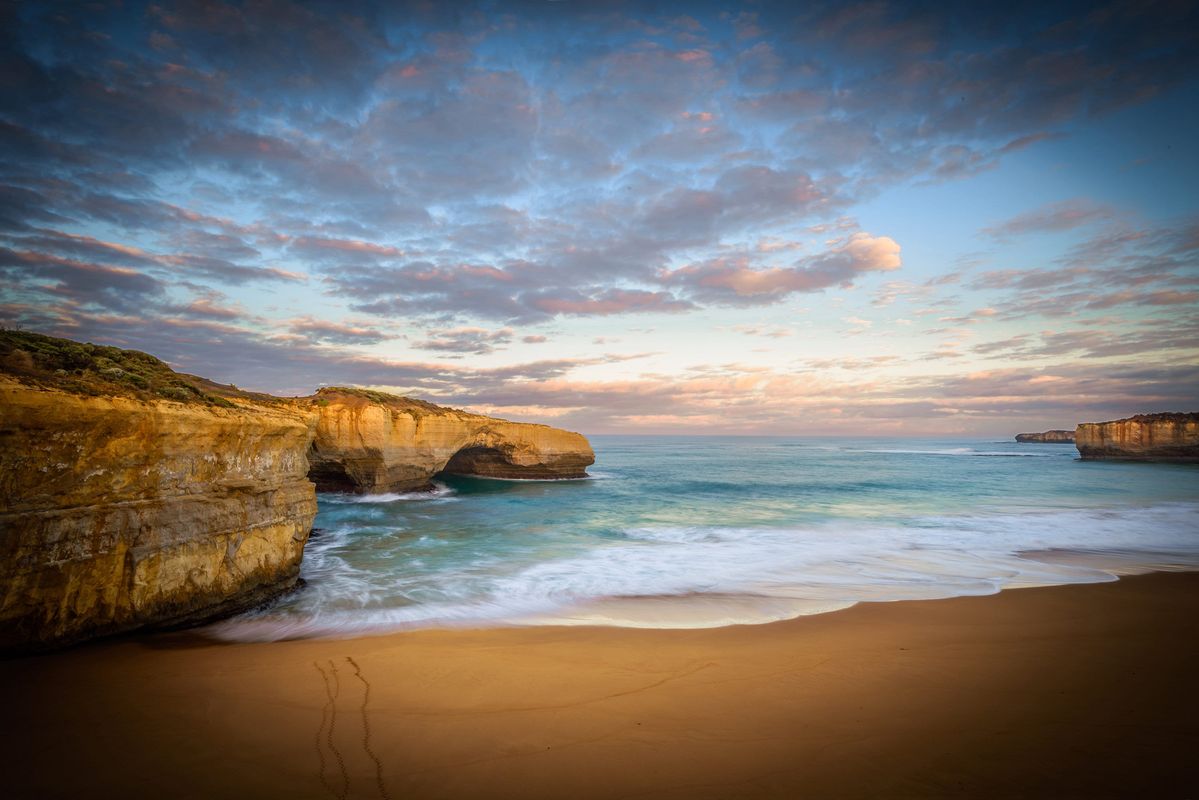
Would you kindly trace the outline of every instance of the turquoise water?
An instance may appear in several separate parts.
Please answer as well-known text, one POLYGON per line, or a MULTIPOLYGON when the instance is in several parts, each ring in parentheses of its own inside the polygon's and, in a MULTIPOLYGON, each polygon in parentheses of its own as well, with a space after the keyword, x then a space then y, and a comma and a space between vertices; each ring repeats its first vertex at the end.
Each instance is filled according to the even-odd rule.
POLYGON ((374 496, 321 495, 316 531, 305 552, 302 589, 270 607, 214 627, 215 635, 242 640, 373 633, 407 628, 515 624, 608 624, 653 627, 693 627, 763 622, 847 607, 855 602, 986 594, 1010 587, 1114 580, 1116 575, 1151 569, 1199 569, 1199 466, 1079 461, 1074 446, 957 440, 594 436, 597 462, 588 480, 533 482, 446 477, 436 493, 374 496))

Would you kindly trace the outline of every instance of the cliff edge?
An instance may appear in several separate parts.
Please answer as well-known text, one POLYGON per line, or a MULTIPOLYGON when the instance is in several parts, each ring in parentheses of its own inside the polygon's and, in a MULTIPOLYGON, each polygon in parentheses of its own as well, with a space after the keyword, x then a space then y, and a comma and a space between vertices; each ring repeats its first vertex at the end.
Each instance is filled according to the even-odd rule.
POLYGON ((157 624, 180 624, 249 608, 295 585, 302 551, 316 512, 315 490, 308 479, 304 450, 313 433, 310 419, 290 411, 247 407, 228 408, 116 397, 90 397, 24 386, 0 377, 0 587, 0 644, 65 642, 157 624))
POLYGON ((1075 433, 1076 444, 1082 459, 1107 459, 1199 461, 1199 412, 1181 413, 1172 412, 1143 415, 1107 422, 1079 424, 1075 433))
POLYGON ((546 426, 508 422, 396 396, 356 389, 329 389, 307 398, 282 398, 248 392, 177 372, 148 354, 27 333, 0 330, 0 648, 25 648, 60 644, 141 628, 195 623, 247 609, 293 587, 316 510, 316 489, 367 492, 420 489, 438 472, 513 478, 581 478, 595 457, 584 436, 546 426))
POLYGON ((1071 430, 1051 430, 1039 433, 1020 433, 1015 436, 1015 441, 1022 443, 1074 443, 1075 439, 1075 432, 1071 430))

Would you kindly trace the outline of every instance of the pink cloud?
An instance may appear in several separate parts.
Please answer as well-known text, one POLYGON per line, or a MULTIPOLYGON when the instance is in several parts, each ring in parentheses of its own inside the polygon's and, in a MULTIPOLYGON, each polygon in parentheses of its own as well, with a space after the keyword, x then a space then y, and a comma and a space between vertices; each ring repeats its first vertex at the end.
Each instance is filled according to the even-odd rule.
POLYGON ((614 289, 592 297, 572 293, 565 296, 544 296, 533 298, 530 302, 531 306, 547 313, 557 314, 604 315, 640 311, 676 312, 691 308, 691 304, 677 299, 674 295, 668 292, 653 292, 641 290, 614 289))
POLYGON ((351 253, 358 253, 394 257, 403 256, 405 251, 399 248, 361 240, 305 236, 294 239, 294 246, 303 249, 323 249, 351 253))
POLYGON ((364 325, 338 322, 306 316, 292 320, 289 327, 292 333, 317 342, 326 341, 341 344, 374 344, 394 337, 374 328, 364 325))
POLYGON ((849 286, 857 275, 868 272, 897 270, 901 266, 900 245, 889 237, 857 232, 824 254, 803 261, 795 267, 756 267, 748 256, 718 258, 664 273, 660 279, 666 284, 679 284, 690 288, 699 297, 715 302, 773 302, 791 293, 816 291, 833 286, 849 286))

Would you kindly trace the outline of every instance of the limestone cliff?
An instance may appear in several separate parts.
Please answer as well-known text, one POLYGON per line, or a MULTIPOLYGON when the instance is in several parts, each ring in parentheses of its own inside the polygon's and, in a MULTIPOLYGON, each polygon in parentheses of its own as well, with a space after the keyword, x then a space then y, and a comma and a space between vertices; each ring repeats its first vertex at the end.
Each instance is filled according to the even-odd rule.
POLYGON ((309 457, 312 477, 320 490, 369 492, 406 491, 429 487, 431 477, 440 472, 508 478, 576 478, 586 476, 585 468, 594 462, 593 450, 582 435, 542 425, 510 422, 437 406, 415 400, 359 390, 323 389, 312 400, 318 416, 315 436, 309 457))
POLYGON ((1039 433, 1022 433, 1016 435, 1015 440, 1021 443, 1072 443, 1076 440, 1074 431, 1068 430, 1051 430, 1039 433))
POLYGON ((252 606, 294 585, 316 508, 315 490, 307 478, 306 447, 312 436, 312 417, 287 408, 213 407, 119 397, 93 397, 30 387, 0 378, 0 646, 70 641, 144 626, 183 623, 252 606))
POLYGON ((1079 424, 1075 434, 1076 445, 1083 459, 1115 458, 1119 459, 1199 461, 1199 412, 1186 413, 1162 413, 1136 416, 1115 421, 1079 424))
POLYGON ((544 426, 507 422, 400 397, 355 389, 325 390, 310 398, 280 398, 247 392, 176 372, 149 354, 0 329, 0 649, 57 644, 144 627, 198 622, 252 606, 294 586, 316 508, 315 483, 325 489, 371 492, 422 488, 438 472, 526 478, 580 478, 595 458, 584 436, 544 426))

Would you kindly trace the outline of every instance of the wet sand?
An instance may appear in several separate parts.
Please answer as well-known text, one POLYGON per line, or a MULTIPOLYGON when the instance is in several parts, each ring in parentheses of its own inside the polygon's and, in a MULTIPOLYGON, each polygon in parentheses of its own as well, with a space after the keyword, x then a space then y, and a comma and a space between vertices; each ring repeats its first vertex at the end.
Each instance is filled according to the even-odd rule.
POLYGON ((919 797, 1199 797, 1199 572, 1132 577, 1110 584, 1013 590, 989 597, 860 605, 844 611, 766 625, 682 631, 558 627, 408 633, 372 638, 221 646, 189 633, 137 638, 1 663, 4 743, 0 755, 6 797, 566 798, 919 797))

